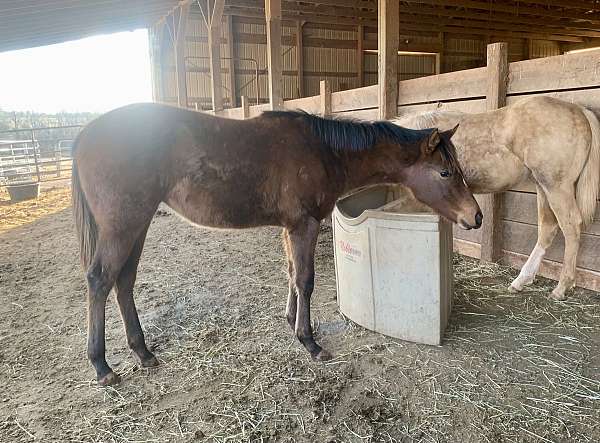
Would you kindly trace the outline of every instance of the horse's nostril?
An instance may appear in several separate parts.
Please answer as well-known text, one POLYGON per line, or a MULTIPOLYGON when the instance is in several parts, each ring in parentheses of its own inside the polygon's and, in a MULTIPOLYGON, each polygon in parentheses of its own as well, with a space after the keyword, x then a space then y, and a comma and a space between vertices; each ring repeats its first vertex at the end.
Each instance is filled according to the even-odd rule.
POLYGON ((479 227, 481 226, 483 218, 483 213, 482 215, 481 211, 478 211, 475 216, 475 218, 476 226, 479 227))

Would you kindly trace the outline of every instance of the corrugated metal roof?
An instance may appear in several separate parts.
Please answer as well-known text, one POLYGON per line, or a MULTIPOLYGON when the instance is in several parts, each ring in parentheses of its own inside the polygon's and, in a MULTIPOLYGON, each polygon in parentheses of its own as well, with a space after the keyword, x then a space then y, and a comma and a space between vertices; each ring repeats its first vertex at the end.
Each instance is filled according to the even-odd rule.
POLYGON ((150 26, 169 13, 180 1, 178 0, 14 0, 0 0, 0 52, 58 43, 98 34, 117 32, 150 26))

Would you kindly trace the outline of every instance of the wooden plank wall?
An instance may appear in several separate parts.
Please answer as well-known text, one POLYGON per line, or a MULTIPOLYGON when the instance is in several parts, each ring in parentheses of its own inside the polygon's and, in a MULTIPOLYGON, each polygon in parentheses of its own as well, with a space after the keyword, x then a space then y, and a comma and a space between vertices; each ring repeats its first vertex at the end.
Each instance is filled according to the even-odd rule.
MULTIPOLYGON (((284 21, 282 28, 283 95, 286 100, 318 94, 320 80, 328 80, 333 92, 377 84, 377 28, 329 25, 321 23, 306 23, 302 25, 301 50, 298 51, 298 23, 284 21), (360 57, 357 50, 360 45, 362 49, 362 70, 358 69, 360 57), (357 39, 362 28, 362 39, 357 39)), ((222 94, 225 107, 239 106, 241 95, 246 96, 254 105, 257 92, 255 77, 258 69, 258 89, 261 103, 268 101, 267 89, 266 28, 264 18, 237 17, 225 16, 222 28, 220 53, 221 57, 222 94)), ((441 72, 485 66, 485 42, 489 40, 481 36, 449 34, 441 39, 439 33, 419 33, 401 29, 400 50, 441 53, 441 72)), ((208 31, 202 17, 192 8, 186 28, 185 48, 187 99, 190 108, 212 109, 208 40, 208 31)), ((154 52, 161 55, 154 59, 156 74, 155 88, 160 89, 157 100, 167 103, 177 104, 175 61, 170 36, 163 31, 162 45, 154 52)), ((436 57, 432 54, 402 54, 398 59, 399 80, 432 75, 435 71, 436 57)), ((531 41, 532 54, 524 53, 525 38, 509 41, 509 61, 536 56, 545 56, 561 52, 557 43, 539 40, 531 41)))
MULTIPOLYGON (((595 111, 600 117, 600 50, 509 63, 506 101, 509 105, 532 95, 548 95, 585 106, 595 111)), ((398 115, 437 109, 454 110, 473 113, 485 111, 488 82, 487 67, 466 70, 407 80, 399 81, 398 115)), ((500 196, 500 210, 501 262, 517 267, 521 266, 534 246, 537 238, 537 212, 535 186, 529 182, 500 196)), ((578 285, 600 292, 600 208, 599 204, 593 224, 583 231, 578 262, 578 285)), ((378 114, 377 85, 331 93, 332 114, 365 119, 376 119, 378 114)), ((455 229, 455 249, 463 254, 479 258, 481 252, 482 230, 467 231, 455 229)), ((540 269, 540 274, 558 280, 564 247, 564 240, 559 232, 540 269)), ((283 107, 301 109, 315 113, 320 113, 321 96, 314 96, 285 102, 283 107)), ((242 119, 242 108, 224 111, 224 115, 242 119)), ((265 105, 250 107, 250 115, 258 115, 265 105)), ((482 196, 475 196, 480 202, 482 196)))

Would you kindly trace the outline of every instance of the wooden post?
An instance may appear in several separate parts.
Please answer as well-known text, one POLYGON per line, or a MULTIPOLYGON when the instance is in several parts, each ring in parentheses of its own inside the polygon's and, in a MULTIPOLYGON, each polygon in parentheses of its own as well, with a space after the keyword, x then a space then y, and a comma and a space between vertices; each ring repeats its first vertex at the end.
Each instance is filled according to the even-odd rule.
POLYGON ((233 16, 229 15, 226 18, 227 43, 229 55, 228 63, 229 79, 229 88, 231 100, 230 101, 230 107, 233 108, 237 107, 236 78, 235 61, 236 55, 234 39, 233 24, 233 16))
POLYGON ((178 105, 181 107, 188 107, 187 85, 186 78, 185 55, 185 43, 186 27, 189 14, 190 4, 186 2, 179 6, 174 13, 174 27, 175 37, 174 41, 175 53, 175 59, 177 86, 177 91, 178 105))
POLYGON ((526 40, 527 44, 527 55, 526 59, 532 59, 533 57, 534 52, 533 49, 533 44, 534 40, 532 39, 528 39, 526 40))
POLYGON ((299 98, 303 98, 305 94, 304 81, 304 60, 303 27, 303 23, 299 21, 297 22, 296 37, 296 41, 297 45, 296 50, 297 67, 298 89, 299 98))
POLYGON ((362 88, 365 84, 364 77, 364 25, 357 25, 357 52, 356 56, 357 58, 357 62, 358 86, 362 88))
POLYGON ((326 80, 320 80, 320 112, 321 116, 325 117, 331 115, 332 111, 331 94, 331 90, 329 82, 326 80))
POLYGON ((397 115, 398 91, 398 61, 399 39, 399 0, 378 0, 378 74, 379 96, 379 119, 390 119, 397 115))
POLYGON ((241 104, 243 116, 243 119, 245 119, 249 118, 249 103, 247 97, 242 95, 241 98, 241 104))
POLYGON ((442 60, 444 49, 445 40, 443 31, 439 33, 439 38, 440 52, 436 53, 435 58, 435 73, 436 75, 441 74, 442 70, 442 60))
POLYGON ((212 92, 212 107, 215 114, 223 109, 223 94, 222 85, 220 48, 221 44, 221 23, 224 4, 224 0, 215 0, 214 8, 210 16, 208 26, 208 38, 210 71, 212 92))
POLYGON ((149 29, 150 60, 151 72, 151 76, 153 99, 154 102, 162 102, 164 99, 163 74, 162 76, 163 68, 163 57, 164 29, 165 23, 161 22, 156 24, 149 29))
MULTIPOLYGON (((488 85, 486 99, 486 110, 496 110, 506 105, 506 97, 508 78, 508 44, 503 42, 491 44, 487 46, 487 65, 488 85)), ((487 262, 497 261, 500 258, 502 245, 500 212, 501 196, 494 194, 486 194, 481 200, 481 208, 484 215, 484 219, 482 227, 481 260, 487 262)))
POLYGON ((265 8, 267 39, 268 80, 269 97, 270 107, 272 110, 283 109, 283 97, 282 93, 283 85, 282 64, 281 41, 282 30, 281 21, 281 0, 265 0, 265 8))

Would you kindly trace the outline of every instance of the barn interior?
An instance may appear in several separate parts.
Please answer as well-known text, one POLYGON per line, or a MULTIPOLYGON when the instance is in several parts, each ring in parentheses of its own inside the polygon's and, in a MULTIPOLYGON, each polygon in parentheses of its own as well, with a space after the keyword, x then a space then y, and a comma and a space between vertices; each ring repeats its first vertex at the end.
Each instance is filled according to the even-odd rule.
MULTIPOLYGON (((454 292, 450 322, 441 347, 394 340, 357 326, 338 312, 331 228, 323 225, 317 250, 313 322, 318 340, 336 353, 329 364, 314 364, 295 343, 283 314, 287 289, 279 229, 270 228, 232 233, 189 226, 162 207, 152 221, 134 294, 147 340, 162 364, 155 370, 139 368, 128 353, 117 304, 112 299, 107 308, 107 358, 125 380, 116 388, 98 388, 85 356, 86 332, 85 282, 77 256, 68 188, 49 190, 43 204, 33 200, 16 205, 0 204, 0 219, 18 221, 0 228, 0 434, 10 441, 141 441, 456 442, 600 442, 600 335, 600 208, 582 235, 577 272, 578 286, 564 302, 547 298, 557 282, 542 278, 520 295, 507 290, 535 244, 537 235, 536 189, 528 184, 499 195, 477 196, 486 214, 484 229, 454 232, 454 292)), ((479 112, 512 104, 532 95, 550 95, 600 111, 600 19, 599 0, 127 0, 0 0, 0 52, 53 44, 94 35, 148 28, 154 101, 233 118, 250 118, 270 108, 300 108, 314 113, 372 119, 437 109, 479 112)), ((539 273, 555 281, 560 274, 565 242, 558 236, 539 273)))

